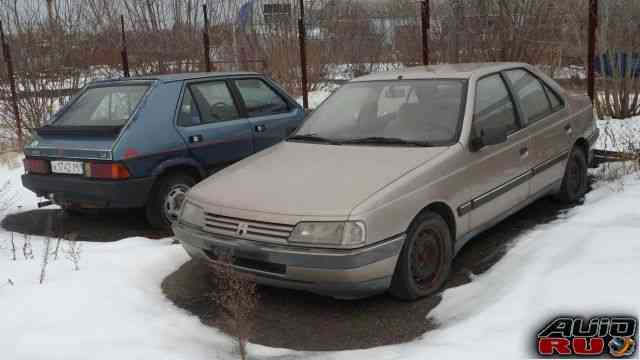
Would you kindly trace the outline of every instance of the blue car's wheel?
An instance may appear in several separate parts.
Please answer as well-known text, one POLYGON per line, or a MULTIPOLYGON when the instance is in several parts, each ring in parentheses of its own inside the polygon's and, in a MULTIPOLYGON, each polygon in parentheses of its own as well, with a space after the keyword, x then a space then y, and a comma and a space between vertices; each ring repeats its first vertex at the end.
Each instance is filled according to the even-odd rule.
POLYGON ((187 191, 197 183, 190 175, 182 173, 177 173, 161 177, 154 186, 151 196, 146 207, 146 215, 149 222, 154 228, 159 228, 170 229, 171 224, 176 221, 179 214, 179 211, 187 191))

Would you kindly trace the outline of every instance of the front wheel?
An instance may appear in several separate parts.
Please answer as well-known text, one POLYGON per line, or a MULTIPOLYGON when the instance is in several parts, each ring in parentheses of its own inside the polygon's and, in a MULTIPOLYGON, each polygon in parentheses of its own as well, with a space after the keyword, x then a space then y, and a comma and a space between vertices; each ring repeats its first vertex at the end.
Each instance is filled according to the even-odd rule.
POLYGON ((165 229, 170 229, 172 223, 178 220, 179 211, 185 198, 187 191, 197 183, 194 178, 187 174, 179 173, 161 177, 154 186, 151 196, 146 206, 146 216, 148 221, 154 228, 165 229))
POLYGON ((555 197, 560 201, 567 204, 574 204, 584 197, 588 187, 588 166, 586 156, 581 148, 575 147, 571 152, 567 161, 564 177, 563 176, 560 192, 555 197))
POLYGON ((444 285, 449 275, 453 258, 453 241, 449 227, 442 217, 434 212, 426 211, 419 215, 413 222, 410 227, 393 276, 390 292, 393 296, 402 300, 414 300, 437 293, 444 285))

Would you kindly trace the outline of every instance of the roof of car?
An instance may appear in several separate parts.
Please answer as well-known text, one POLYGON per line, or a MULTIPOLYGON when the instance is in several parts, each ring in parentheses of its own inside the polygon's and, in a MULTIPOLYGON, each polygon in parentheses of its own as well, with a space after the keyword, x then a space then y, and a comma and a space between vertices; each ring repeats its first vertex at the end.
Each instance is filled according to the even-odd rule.
POLYGON ((471 63, 449 64, 443 64, 413 67, 406 68, 394 71, 384 72, 368 75, 352 80, 357 82, 362 81, 393 80, 401 77, 404 79, 421 79, 444 78, 456 78, 465 79, 474 76, 478 76, 510 68, 519 67, 528 67, 528 65, 523 63, 505 62, 490 62, 488 63, 471 63))
POLYGON ((178 73, 172 74, 150 75, 129 77, 125 77, 96 81, 96 83, 119 81, 125 81, 148 80, 167 82, 190 80, 203 78, 216 77, 228 77, 252 75, 260 75, 259 73, 253 72, 200 72, 196 73, 178 73))

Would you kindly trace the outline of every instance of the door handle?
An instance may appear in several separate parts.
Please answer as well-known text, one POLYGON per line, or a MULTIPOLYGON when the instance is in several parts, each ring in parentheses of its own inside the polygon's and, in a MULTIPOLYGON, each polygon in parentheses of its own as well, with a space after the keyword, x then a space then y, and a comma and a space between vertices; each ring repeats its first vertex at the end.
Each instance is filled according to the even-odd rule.
POLYGON ((522 147, 524 148, 521 148, 519 152, 521 157, 526 157, 528 154, 528 148, 526 147, 522 147))
POLYGON ((256 125, 255 127, 255 131, 259 133, 264 132, 266 129, 266 125, 260 124, 261 125, 256 125))
POLYGON ((199 134, 197 135, 193 135, 188 138, 188 141, 191 143, 198 143, 202 142, 203 138, 203 136, 199 134))
POLYGON ((572 126, 570 124, 566 124, 564 128, 566 133, 569 135, 572 133, 572 126))

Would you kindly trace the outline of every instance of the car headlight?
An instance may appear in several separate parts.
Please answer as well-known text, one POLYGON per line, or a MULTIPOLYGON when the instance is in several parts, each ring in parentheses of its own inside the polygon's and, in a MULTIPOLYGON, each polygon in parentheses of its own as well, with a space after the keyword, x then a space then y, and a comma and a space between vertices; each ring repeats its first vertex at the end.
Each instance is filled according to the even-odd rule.
POLYGON ((204 209, 188 201, 184 201, 179 219, 180 223, 192 226, 199 227, 204 226, 204 209))
POLYGON ((289 242, 312 246, 327 247, 336 247, 353 248, 363 245, 366 241, 366 231, 364 223, 349 221, 347 222, 303 222, 296 225, 289 238, 289 242))

